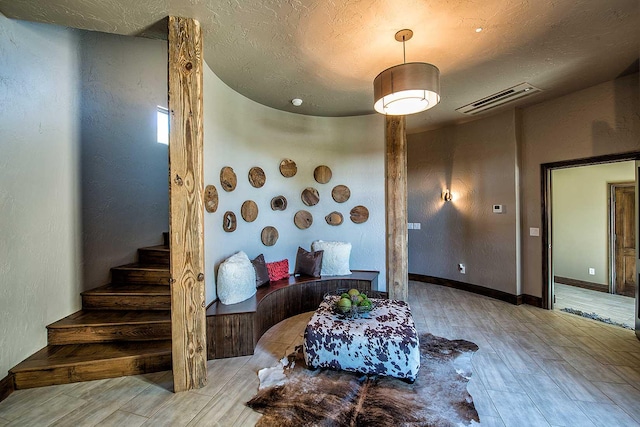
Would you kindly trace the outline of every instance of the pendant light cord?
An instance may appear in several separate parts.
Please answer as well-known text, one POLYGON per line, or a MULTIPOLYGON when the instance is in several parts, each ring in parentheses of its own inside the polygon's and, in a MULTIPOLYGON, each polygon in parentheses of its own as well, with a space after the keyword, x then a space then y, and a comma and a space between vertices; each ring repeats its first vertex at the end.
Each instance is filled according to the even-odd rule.
POLYGON ((406 64, 406 56, 405 41, 405 37, 403 34, 402 38, 403 42, 403 63, 406 64))

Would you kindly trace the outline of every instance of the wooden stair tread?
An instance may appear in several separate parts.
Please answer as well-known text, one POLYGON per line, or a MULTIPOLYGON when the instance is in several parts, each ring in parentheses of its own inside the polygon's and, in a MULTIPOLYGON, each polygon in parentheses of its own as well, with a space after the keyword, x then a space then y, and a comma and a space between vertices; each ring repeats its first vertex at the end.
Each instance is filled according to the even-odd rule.
POLYGON ((158 340, 160 341, 99 343, 91 344, 63 345, 50 345, 42 349, 10 370, 14 375, 22 372, 70 367, 81 365, 111 362, 126 359, 132 359, 171 355, 171 340, 158 340))
POLYGON ((148 284, 169 286, 170 273, 169 262, 162 263, 136 263, 128 264, 112 268, 111 271, 112 283, 127 283, 148 284))
POLYGON ((48 329, 63 328, 71 328, 81 326, 105 326, 126 325, 139 324, 162 323, 171 323, 170 311, 154 311, 132 310, 81 310, 73 314, 51 324, 47 326, 48 329))
POLYGON ((160 245, 155 245, 157 246, 152 246, 139 248, 139 250, 148 250, 157 251, 170 252, 170 248, 168 246, 160 245))
POLYGON ((132 263, 116 267, 113 267, 112 270, 131 271, 138 271, 159 272, 169 272, 169 267, 162 265, 153 265, 138 263, 132 263))
POLYGON ((82 295, 95 295, 99 294, 118 295, 128 296, 137 295, 144 295, 167 296, 171 295, 169 286, 161 286, 145 284, 124 284, 112 283, 94 289, 82 292, 82 295))

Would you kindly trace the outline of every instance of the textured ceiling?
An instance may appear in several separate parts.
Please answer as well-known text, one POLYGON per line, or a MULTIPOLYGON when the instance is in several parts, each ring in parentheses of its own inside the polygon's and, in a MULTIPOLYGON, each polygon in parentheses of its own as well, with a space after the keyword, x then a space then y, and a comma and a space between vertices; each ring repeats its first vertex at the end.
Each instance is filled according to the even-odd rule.
POLYGON ((373 79, 381 70, 402 62, 402 45, 394 40, 395 31, 405 28, 413 28, 414 38, 406 44, 407 62, 429 62, 439 67, 441 74, 442 102, 433 109, 408 117, 408 128, 413 132, 470 118, 455 111, 458 107, 519 83, 528 82, 545 91, 511 105, 536 102, 596 84, 636 70, 639 52, 640 22, 639 0, 402 0, 168 0, 0 0, 0 12, 11 18, 53 23, 78 28, 128 35, 152 35, 167 15, 193 17, 200 21, 204 31, 205 59, 213 71, 234 90, 264 105, 283 110, 319 116, 347 116, 373 113, 373 79), (289 101, 297 96, 305 101, 301 107, 293 107, 289 101))

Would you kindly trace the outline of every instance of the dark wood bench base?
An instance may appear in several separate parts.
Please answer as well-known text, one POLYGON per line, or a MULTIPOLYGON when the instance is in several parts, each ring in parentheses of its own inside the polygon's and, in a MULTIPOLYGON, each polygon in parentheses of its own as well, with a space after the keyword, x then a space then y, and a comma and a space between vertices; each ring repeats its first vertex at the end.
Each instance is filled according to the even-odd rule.
POLYGON ((381 293, 376 291, 379 271, 354 270, 351 275, 314 278, 310 277, 290 277, 259 288, 253 297, 239 304, 223 305, 217 300, 210 304, 206 311, 207 321, 207 359, 214 359, 252 355, 259 339, 270 327, 289 317, 302 313, 316 310, 325 295, 343 288, 354 288, 364 291, 368 291, 368 295, 378 297, 386 297, 386 293, 381 293))

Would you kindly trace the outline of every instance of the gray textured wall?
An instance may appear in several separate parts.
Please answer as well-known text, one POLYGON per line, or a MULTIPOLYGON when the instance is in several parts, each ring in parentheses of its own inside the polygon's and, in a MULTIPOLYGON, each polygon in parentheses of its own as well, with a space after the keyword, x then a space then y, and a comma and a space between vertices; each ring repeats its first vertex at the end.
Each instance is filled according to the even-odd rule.
POLYGON ((409 272, 454 279, 516 294, 542 295, 541 237, 529 236, 529 227, 541 228, 540 165, 544 163, 640 150, 640 117, 637 73, 520 110, 503 113, 467 123, 409 136, 409 222, 422 222, 422 230, 409 230, 409 272), (459 201, 446 204, 437 199, 445 186, 458 193, 459 201), (491 205, 501 203, 507 206, 506 214, 500 216, 489 213, 491 205), (454 269, 459 262, 467 263, 468 273, 462 276, 454 269))
POLYGON ((528 236, 529 227, 541 227, 541 208, 540 165, 546 163, 616 153, 640 150, 640 116, 638 92, 638 75, 634 74, 526 108, 522 112, 522 171, 521 175, 522 197, 522 217, 523 293, 538 296, 542 296, 542 246, 541 237, 528 236))
POLYGON ((136 249, 143 246, 162 243, 162 232, 168 230, 168 146, 156 142, 156 113, 158 105, 167 107, 167 41, 137 38, 94 32, 81 32, 82 95, 82 148, 81 152, 82 178, 83 286, 88 290, 109 282, 109 268, 136 260, 136 249))
POLYGON ((80 69, 78 53, 78 32, 55 26, 12 21, 0 14, 0 379, 5 376, 8 370, 23 359, 46 345, 46 325, 78 309, 80 305, 80 209, 79 205, 80 91, 80 69))
POLYGON ((421 230, 409 230, 409 272, 456 280, 517 294, 517 266, 516 155, 516 123, 514 111, 510 111, 457 126, 452 126, 408 136, 408 222, 421 224, 421 230), (454 201, 444 203, 440 195, 445 187, 453 191, 454 201), (492 204, 504 204, 505 214, 492 214, 492 204), (467 274, 458 273, 457 263, 465 263, 467 274))

